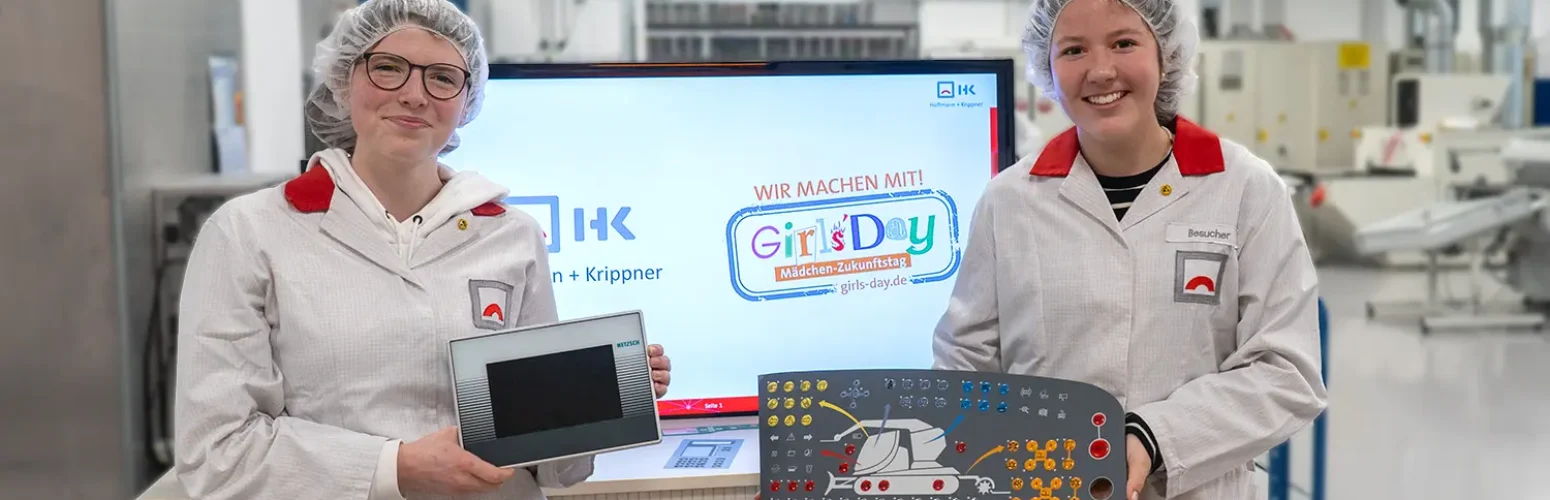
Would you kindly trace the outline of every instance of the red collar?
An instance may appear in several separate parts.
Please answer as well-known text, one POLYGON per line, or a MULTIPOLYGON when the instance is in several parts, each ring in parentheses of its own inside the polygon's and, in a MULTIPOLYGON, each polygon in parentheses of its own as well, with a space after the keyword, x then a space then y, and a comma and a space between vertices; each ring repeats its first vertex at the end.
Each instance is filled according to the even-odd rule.
POLYGON ((330 207, 335 186, 329 174, 320 163, 314 161, 307 171, 286 183, 284 187, 284 194, 286 199, 295 210, 304 213, 326 212, 330 207))
MULTIPOLYGON (((303 213, 312 213, 325 212, 329 210, 336 186, 331 177, 321 164, 315 161, 310 168, 299 176, 285 183, 283 190, 285 198, 292 208, 303 213)), ((487 217, 500 215, 505 212, 505 208, 492 200, 470 210, 473 215, 487 217)))
MULTIPOLYGON (((1181 174, 1188 176, 1208 175, 1225 171, 1225 166, 1219 136, 1179 116, 1176 122, 1176 129, 1173 152, 1181 174)), ((1054 177, 1063 177, 1068 175, 1079 152, 1076 128, 1072 127, 1054 138, 1047 143, 1030 172, 1033 176, 1054 177)))

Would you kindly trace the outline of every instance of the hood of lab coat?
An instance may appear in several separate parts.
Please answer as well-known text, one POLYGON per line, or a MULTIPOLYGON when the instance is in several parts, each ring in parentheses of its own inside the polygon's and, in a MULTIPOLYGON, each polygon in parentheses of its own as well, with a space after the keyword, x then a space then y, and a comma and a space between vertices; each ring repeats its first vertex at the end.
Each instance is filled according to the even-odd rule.
POLYGON ((394 219, 356 173, 347 154, 340 149, 328 149, 315 154, 312 161, 314 165, 320 165, 327 170, 338 189, 375 222, 377 226, 391 234, 396 234, 407 226, 415 226, 414 236, 421 237, 451 220, 456 215, 505 198, 510 190, 474 172, 457 172, 443 165, 438 165, 438 173, 444 184, 436 196, 417 213, 401 222, 394 219))
MULTIPOLYGON (((470 212, 480 215, 494 215, 505 211, 498 203, 509 193, 507 189, 474 172, 457 172, 438 164, 438 173, 444 185, 433 199, 417 213, 402 221, 395 220, 354 170, 349 157, 343 150, 330 149, 316 153, 311 161, 312 168, 321 167, 332 181, 325 192, 309 193, 304 196, 321 198, 318 202, 331 199, 335 188, 360 209, 378 230, 383 241, 392 246, 407 263, 428 235, 460 214, 470 212)), ((331 209, 326 201, 312 209, 331 209)), ((302 176, 318 175, 309 173, 302 176)), ((295 205, 299 200, 292 199, 295 205)))

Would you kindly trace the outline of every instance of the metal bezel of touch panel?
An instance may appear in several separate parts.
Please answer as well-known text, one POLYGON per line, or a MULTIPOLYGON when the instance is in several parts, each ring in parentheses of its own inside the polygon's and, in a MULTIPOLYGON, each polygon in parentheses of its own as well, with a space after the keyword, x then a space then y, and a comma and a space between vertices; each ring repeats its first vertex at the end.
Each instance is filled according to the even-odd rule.
MULTIPOLYGON (((457 389, 457 375, 454 345, 491 337, 526 333, 574 324, 586 323, 625 316, 634 316, 637 320, 638 341, 645 352, 645 374, 647 381, 651 386, 651 415, 654 423, 655 434, 654 439, 618 446, 498 466, 504 468, 512 468, 525 467, 548 462, 660 444, 663 436, 660 424, 660 416, 655 398, 654 381, 650 380, 649 351, 650 343, 645 332, 643 312, 638 309, 566 320, 545 324, 520 327, 449 340, 447 344, 449 375, 453 384, 453 404, 455 421, 459 423, 458 441, 460 447, 466 448, 462 426, 462 399, 457 389)), ((552 353, 539 353, 511 359, 521 359, 552 353)))

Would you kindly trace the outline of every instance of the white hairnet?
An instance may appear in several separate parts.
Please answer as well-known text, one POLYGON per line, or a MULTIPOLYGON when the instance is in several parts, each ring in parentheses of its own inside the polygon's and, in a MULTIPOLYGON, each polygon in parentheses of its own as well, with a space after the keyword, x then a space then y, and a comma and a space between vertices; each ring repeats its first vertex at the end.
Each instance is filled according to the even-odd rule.
MULTIPOLYGON (((1170 122, 1177 115, 1182 97, 1194 90, 1197 77, 1194 64, 1199 38, 1197 28, 1174 0, 1108 0, 1120 2, 1134 9, 1149 26, 1156 39, 1159 50, 1162 75, 1155 105, 1159 122, 1170 122)), ((1041 92, 1047 95, 1060 95, 1052 73, 1050 47, 1056 22, 1060 14, 1073 0, 1034 0, 1022 38, 1022 44, 1027 57, 1027 76, 1041 92)))
MULTIPOLYGON (((456 127, 464 126, 476 117, 482 104, 484 87, 488 77, 487 59, 481 34, 473 20, 446 0, 371 0, 344 13, 329 36, 317 45, 313 66, 317 84, 306 103, 305 114, 315 136, 329 147, 353 150, 357 138, 350 117, 350 81, 355 65, 361 56, 390 34, 406 28, 423 29, 448 40, 463 56, 469 73, 466 105, 456 127)), ((456 149, 460 141, 455 131, 439 154, 444 155, 456 149)))

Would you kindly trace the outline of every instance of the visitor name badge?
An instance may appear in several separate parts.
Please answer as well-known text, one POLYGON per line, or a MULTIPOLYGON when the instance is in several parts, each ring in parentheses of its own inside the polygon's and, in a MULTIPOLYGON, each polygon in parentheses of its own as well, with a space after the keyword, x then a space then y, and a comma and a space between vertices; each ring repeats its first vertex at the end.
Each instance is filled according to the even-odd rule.
POLYGON ((1217 224, 1198 224, 1170 223, 1166 228, 1166 241, 1170 243, 1209 243, 1225 245, 1237 249, 1236 230, 1233 226, 1217 224))

